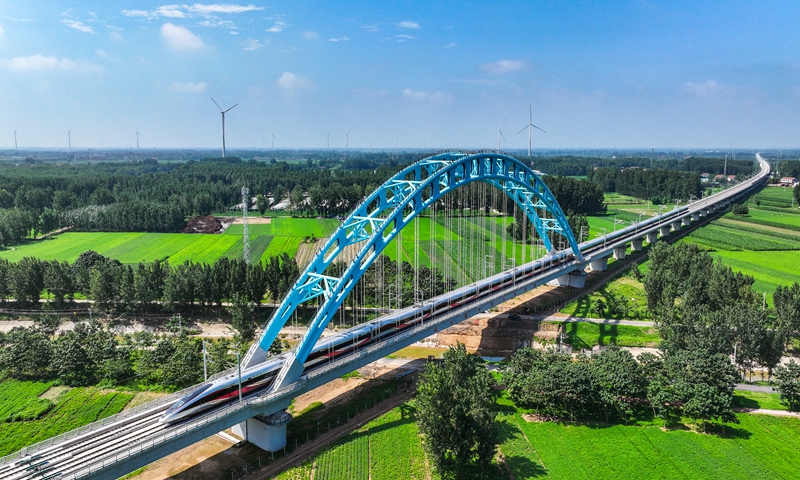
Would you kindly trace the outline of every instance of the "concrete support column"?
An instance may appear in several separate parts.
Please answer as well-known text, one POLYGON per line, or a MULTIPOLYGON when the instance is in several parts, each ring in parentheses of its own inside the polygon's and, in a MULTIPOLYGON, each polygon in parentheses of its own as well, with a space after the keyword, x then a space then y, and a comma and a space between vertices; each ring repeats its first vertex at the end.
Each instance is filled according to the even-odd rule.
POLYGON ((626 255, 626 248, 627 247, 623 246, 622 247, 618 247, 614 248, 613 252, 613 256, 616 260, 620 260, 625 259, 626 255))
POLYGON ((657 231, 655 232, 651 232, 647 233, 647 241, 650 245, 651 244, 655 243, 658 239, 658 233, 657 231))
POLYGON ((589 266, 592 271, 607 271, 608 259, 609 258, 605 257, 600 259, 590 262, 589 266))
POLYGON ((706 213, 706 209, 699 209, 697 213, 700 218, 702 218, 706 217, 707 211, 706 213))
POLYGON ((632 250, 637 252, 643 250, 643 240, 644 239, 640 238, 631 241, 631 246, 632 250))
POLYGON ((586 273, 583 269, 579 270, 568 273, 548 282, 548 285, 555 286, 567 286, 575 288, 584 288, 585 282, 586 273))
POLYGON ((692 219, 688 216, 683 218, 682 219, 682 225, 685 226, 690 226, 692 221, 692 219))
POLYGON ((698 221, 700 219, 700 215, 697 213, 692 213, 691 216, 691 220, 694 221, 698 221))
POLYGON ((664 226, 666 227, 660 227, 659 229, 661 238, 667 237, 670 234, 671 230, 669 226, 664 226))
POLYGON ((249 419, 245 422, 235 425, 232 430, 234 434, 241 436, 251 443, 266 451, 273 452, 283 449, 286 445, 286 425, 292 420, 293 416, 285 411, 279 411, 279 412, 266 416, 259 415, 249 419))
POLYGON ((676 231, 680 230, 681 226, 681 222, 679 221, 675 221, 671 223, 671 225, 673 230, 676 231))

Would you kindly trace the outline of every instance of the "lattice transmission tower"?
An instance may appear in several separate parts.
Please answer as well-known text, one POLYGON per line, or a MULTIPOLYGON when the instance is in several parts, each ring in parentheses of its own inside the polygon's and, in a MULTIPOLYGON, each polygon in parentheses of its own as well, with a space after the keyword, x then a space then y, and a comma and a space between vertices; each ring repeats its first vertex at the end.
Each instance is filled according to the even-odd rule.
POLYGON ((244 260, 248 265, 251 264, 248 225, 248 212, 250 200, 249 197, 249 191, 247 187, 243 186, 241 191, 242 197, 243 226, 243 252, 244 260))

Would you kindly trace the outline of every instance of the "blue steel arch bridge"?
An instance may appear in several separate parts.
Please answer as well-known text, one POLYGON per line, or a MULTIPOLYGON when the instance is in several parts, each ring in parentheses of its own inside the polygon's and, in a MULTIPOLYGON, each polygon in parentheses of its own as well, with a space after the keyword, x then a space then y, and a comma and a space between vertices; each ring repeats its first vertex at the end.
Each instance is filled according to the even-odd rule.
MULTIPOLYGON (((727 190, 587 242, 577 241, 561 208, 542 180, 519 160, 498 152, 447 152, 422 159, 393 176, 362 201, 316 253, 277 308, 258 341, 250 348, 239 370, 229 370, 210 378, 208 382, 59 436, 0 459, 0 478, 41 478, 28 467, 39 464, 58 478, 116 478, 231 426, 255 444, 273 452, 285 446, 286 423, 292 418, 284 411, 298 395, 547 282, 582 287, 586 269, 605 270, 609 257, 623 258, 627 249, 641 250, 645 239, 650 244, 723 208, 758 187, 769 174, 769 165, 758 155, 760 171, 751 178, 727 190), (427 240, 432 243, 437 223, 457 229, 452 235, 472 239, 470 248, 457 252, 449 273, 460 280, 449 283, 447 290, 419 296, 415 276, 412 302, 403 308, 399 301, 401 286, 382 286, 376 297, 395 297, 393 310, 333 336, 319 339, 329 322, 344 311, 345 300, 359 288, 359 280, 394 245, 398 267, 403 254, 400 239, 405 228, 413 230, 412 248, 420 247, 420 218, 426 218, 430 229, 427 240), (479 199, 493 194, 512 202, 515 219, 534 232, 529 244, 508 241, 506 224, 486 215, 486 202, 458 192, 479 188, 479 199), (315 304, 316 310, 305 335, 295 349, 277 356, 268 356, 267 350, 300 305, 315 304), (477 229, 463 227, 465 211, 469 210, 468 221, 481 223, 482 231, 499 232, 500 247, 487 248, 488 242, 477 229), (471 271, 466 273, 461 261, 470 262, 471 271), (542 256, 535 252, 542 247, 547 252, 542 256)), ((432 265, 444 260, 433 254, 427 259, 432 265)), ((420 255, 415 250, 412 261, 419 262, 420 255)))

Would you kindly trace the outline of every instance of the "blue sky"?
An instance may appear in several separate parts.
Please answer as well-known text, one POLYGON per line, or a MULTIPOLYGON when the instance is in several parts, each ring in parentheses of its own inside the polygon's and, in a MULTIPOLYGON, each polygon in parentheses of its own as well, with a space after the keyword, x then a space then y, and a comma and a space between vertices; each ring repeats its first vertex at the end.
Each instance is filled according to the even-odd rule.
POLYGON ((533 148, 748 148, 797 147, 800 115, 800 2, 740 2, 650 1, 394 2, 310 1, 172 5, 164 2, 0 1, 0 148, 13 146, 13 132, 17 129, 20 147, 66 147, 70 128, 74 148, 135 147, 137 124, 143 148, 218 147, 220 115, 209 97, 213 96, 223 107, 240 104, 226 116, 228 148, 270 146, 273 132, 277 148, 325 147, 328 131, 332 149, 345 147, 345 130, 350 130, 350 148, 380 148, 445 148, 497 148, 496 130, 505 118, 503 150, 527 147, 527 133, 516 133, 528 123, 528 107, 532 105, 534 123, 548 133, 534 132, 533 148))

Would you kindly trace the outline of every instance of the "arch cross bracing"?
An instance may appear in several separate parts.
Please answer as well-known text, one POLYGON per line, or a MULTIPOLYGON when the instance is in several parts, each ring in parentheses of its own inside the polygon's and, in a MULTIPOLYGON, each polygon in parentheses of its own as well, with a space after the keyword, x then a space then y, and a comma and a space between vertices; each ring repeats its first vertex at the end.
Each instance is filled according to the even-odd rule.
POLYGON ((258 364, 266 358, 266 351, 299 305, 321 296, 320 306, 305 335, 273 385, 275 389, 298 379, 302 370, 302 365, 324 329, 369 266, 404 227, 423 211, 443 196, 466 184, 476 181, 483 181, 499 189, 522 208, 541 238, 548 252, 554 250, 548 235, 552 230, 564 236, 578 259, 582 256, 565 216, 550 190, 532 170, 513 157, 494 152, 472 154, 449 152, 425 158, 400 171, 363 200, 342 223, 298 278, 273 314, 258 343, 252 346, 244 361, 244 368, 258 364), (326 268, 335 262, 345 247, 359 243, 358 253, 340 277, 325 275, 326 268), (538 214, 545 211, 549 213, 546 218, 538 214))

